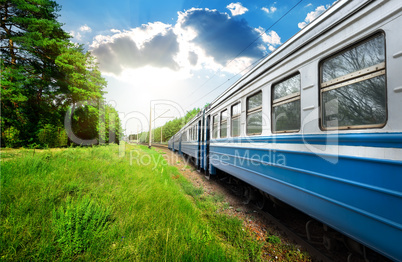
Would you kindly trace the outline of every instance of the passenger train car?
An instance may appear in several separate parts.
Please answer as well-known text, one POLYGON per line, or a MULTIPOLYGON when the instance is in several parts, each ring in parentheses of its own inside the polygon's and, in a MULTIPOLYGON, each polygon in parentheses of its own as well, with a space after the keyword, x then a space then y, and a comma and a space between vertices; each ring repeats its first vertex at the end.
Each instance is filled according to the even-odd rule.
POLYGON ((362 244, 395 261, 402 261, 402 28, 402 1, 395 0, 358 1, 339 0, 324 13, 272 53, 223 93, 176 134, 169 142, 169 148, 193 158, 198 167, 213 175, 219 169, 253 186, 268 195, 287 203, 346 236, 350 241, 362 244))

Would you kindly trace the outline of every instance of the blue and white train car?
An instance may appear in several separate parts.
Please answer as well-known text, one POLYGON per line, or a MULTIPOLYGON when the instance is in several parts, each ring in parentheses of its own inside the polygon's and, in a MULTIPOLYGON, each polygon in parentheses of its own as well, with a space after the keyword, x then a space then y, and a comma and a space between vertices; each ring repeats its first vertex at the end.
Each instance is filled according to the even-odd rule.
POLYGON ((200 141, 201 141, 201 130, 203 112, 201 112, 186 124, 181 130, 182 135, 181 140, 181 148, 180 153, 188 157, 192 158, 198 167, 200 167, 200 162, 199 164, 200 157, 201 145, 200 141))
POLYGON ((396 261, 402 261, 402 120, 402 1, 393 0, 385 1, 354 1, 340 0, 319 17, 271 54, 215 100, 205 112, 204 139, 205 150, 202 154, 210 174, 219 169, 248 183, 274 197, 302 211, 352 239, 396 261))
POLYGON ((181 133, 179 130, 179 132, 175 134, 172 138, 173 138, 172 143, 173 152, 178 152, 180 151, 181 141, 181 133))
POLYGON ((168 148, 169 150, 173 150, 173 146, 174 136, 172 136, 168 141, 168 148))

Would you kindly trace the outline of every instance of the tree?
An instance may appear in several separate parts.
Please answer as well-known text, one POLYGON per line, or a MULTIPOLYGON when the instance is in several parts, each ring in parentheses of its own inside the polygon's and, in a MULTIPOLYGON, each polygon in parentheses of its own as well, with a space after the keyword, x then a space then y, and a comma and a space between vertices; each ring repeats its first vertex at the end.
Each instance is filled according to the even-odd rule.
MULTIPOLYGON (((35 143, 43 143, 39 137, 43 137, 44 130, 59 130, 63 127, 64 117, 69 108, 83 102, 99 104, 103 99, 103 90, 107 84, 97 67, 94 57, 81 46, 70 42, 70 35, 61 28, 61 24, 57 21, 59 6, 54 0, 0 0, 0 13, 2 18, 0 26, 1 70, 1 115, 2 147, 12 137, 14 146, 35 143), (6 135, 5 130, 12 130, 13 136, 6 135)), ((99 107, 88 106, 77 109, 75 120, 75 131, 85 137, 96 135, 99 127, 98 118, 94 116, 99 112, 99 107), (91 119, 91 123, 85 126, 81 123, 83 119, 91 119)))
POLYGON ((57 117, 57 111, 52 110, 55 106, 52 102, 53 94, 57 89, 55 78, 58 74, 58 69, 54 62, 60 52, 60 47, 68 43, 69 35, 61 29, 61 24, 56 21, 58 6, 54 1, 42 0, 25 1, 21 0, 1 0, 0 4, 1 24, 1 66, 2 74, 1 78, 2 88, 2 130, 12 126, 20 131, 21 141, 26 141, 35 136, 38 124, 43 121, 44 112, 56 112, 56 116, 49 114, 47 118, 57 117))
MULTIPOLYGON (((2 130, 12 127, 19 130, 22 142, 34 138, 39 123, 43 121, 44 111, 53 112, 52 94, 57 88, 55 78, 58 73, 58 69, 54 62, 58 55, 60 46, 68 43, 69 35, 62 30, 60 25, 56 20, 57 5, 54 1, 40 0, 28 1, 15 0, 7 1, 1 0, 0 4, 1 22, 1 67, 2 99, 1 103, 2 115, 2 130)), ((46 118, 53 118, 52 113, 46 118)))
MULTIPOLYGON (((162 128, 163 128, 163 138, 162 142, 166 142, 167 141, 181 129, 186 124, 198 114, 201 110, 200 108, 195 108, 189 111, 188 111, 186 115, 180 118, 176 118, 172 120, 167 122, 162 128)), ((155 139, 156 143, 161 141, 160 134, 160 126, 155 132, 155 139)))

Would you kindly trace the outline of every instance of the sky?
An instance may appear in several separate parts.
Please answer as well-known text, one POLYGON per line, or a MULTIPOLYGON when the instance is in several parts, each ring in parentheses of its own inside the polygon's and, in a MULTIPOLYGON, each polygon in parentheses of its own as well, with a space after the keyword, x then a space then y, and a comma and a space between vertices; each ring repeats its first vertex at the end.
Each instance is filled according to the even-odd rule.
POLYGON ((200 108, 212 101, 249 70, 261 59, 268 55, 330 7, 335 0, 248 0, 243 2, 220 0, 182 0, 178 1, 154 0, 56 0, 61 7, 59 21, 64 24, 63 29, 71 34, 72 42, 81 44, 96 57, 102 75, 107 81, 106 102, 114 106, 119 113, 126 135, 148 130, 151 107, 154 126, 159 126, 176 117, 182 116, 188 111, 196 107, 200 108))

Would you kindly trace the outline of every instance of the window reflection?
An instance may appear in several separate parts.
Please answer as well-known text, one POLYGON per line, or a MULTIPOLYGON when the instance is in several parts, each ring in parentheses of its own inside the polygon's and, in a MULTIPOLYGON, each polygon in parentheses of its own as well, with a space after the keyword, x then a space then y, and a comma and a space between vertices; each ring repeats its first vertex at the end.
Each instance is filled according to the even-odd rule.
POLYGON ((297 74, 274 85, 273 88, 273 96, 272 119, 273 123, 272 128, 274 132, 297 131, 300 129, 300 91, 301 81, 300 74, 297 74))
POLYGON ((385 61, 385 40, 383 34, 379 34, 373 38, 355 47, 343 52, 340 54, 323 62, 322 65, 322 82, 326 82, 351 73, 356 72, 361 70, 381 63, 385 61))
POLYGON ((212 134, 212 138, 217 138, 218 130, 218 115, 214 115, 213 118, 213 125, 212 134))
POLYGON ((220 133, 220 137, 223 138, 227 136, 227 110, 225 110, 221 112, 221 120, 220 133))
POLYGON ((385 76, 383 75, 368 80, 345 86, 325 92, 323 94, 323 124, 325 128, 332 127, 336 127, 366 125, 376 125, 385 123, 386 119, 386 99, 385 76))
POLYGON ((261 106, 262 104, 262 92, 260 92, 252 96, 247 99, 247 111, 249 111, 261 106))
POLYGON ((290 95, 295 93, 300 92, 300 74, 299 74, 286 80, 279 83, 274 86, 274 100, 290 95))
POLYGON ((278 131, 276 132, 285 131, 291 131, 296 130, 296 131, 300 129, 300 100, 295 101, 283 104, 280 105, 273 108, 273 130, 278 131))
POLYGON ((247 134, 252 135, 262 134, 262 92, 258 92, 258 93, 254 95, 247 98, 247 119, 246 123, 247 129, 247 134))
POLYGON ((241 109, 241 105, 242 104, 238 103, 232 106, 232 108, 231 113, 232 111, 231 124, 231 135, 234 137, 240 136, 240 123, 241 109))
POLYGON ((322 122, 323 128, 357 128, 382 126, 386 121, 387 110, 386 109, 386 89, 385 66, 385 41, 384 34, 378 34, 370 39, 326 60, 322 64, 322 90, 322 122), (336 80, 324 85, 324 83, 334 79, 336 80), (345 80, 339 78, 348 75, 345 80))
POLYGON ((261 110, 259 111, 249 115, 247 118, 247 133, 251 135, 260 134, 262 133, 262 112, 261 110))

